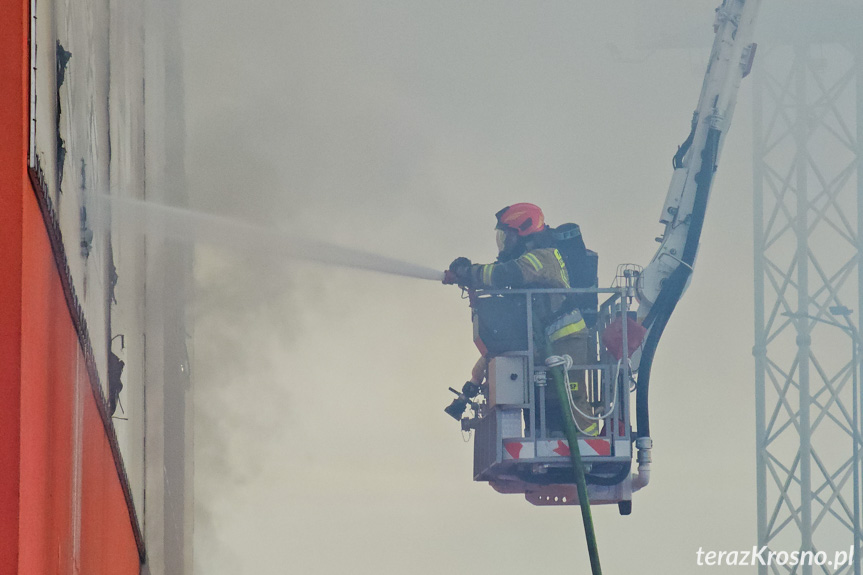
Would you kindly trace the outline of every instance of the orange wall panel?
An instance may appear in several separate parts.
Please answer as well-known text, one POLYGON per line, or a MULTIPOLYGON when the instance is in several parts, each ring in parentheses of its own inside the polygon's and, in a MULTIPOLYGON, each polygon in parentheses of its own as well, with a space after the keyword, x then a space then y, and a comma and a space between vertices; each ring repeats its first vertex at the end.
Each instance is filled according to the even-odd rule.
POLYGON ((83 574, 137 574, 139 570, 138 550, 122 486, 102 419, 85 358, 70 314, 50 243, 35 195, 31 193, 24 197, 22 292, 21 383, 20 542, 19 573, 37 575, 67 573, 75 563, 83 574))
POLYGON ((137 573, 139 566, 138 553, 119 479, 113 468, 113 460, 110 447, 105 436, 95 402, 89 401, 84 404, 84 428, 82 500, 81 557, 82 573, 97 573, 112 574, 137 573))
POLYGON ((24 236, 22 278, 21 425, 21 478, 20 559, 21 573, 65 573, 74 553, 72 547, 72 514, 74 445, 72 439, 74 427, 75 391, 78 379, 79 347, 76 333, 72 324, 40 211, 31 192, 24 202, 24 236))
POLYGON ((0 228, 3 232, 0 242, 0 415, 0 522, 0 573, 15 573, 18 561, 18 547, 20 427, 20 369, 22 202, 26 170, 27 86, 25 82, 27 67, 27 4, 19 0, 0 0, 0 110, 0 228))

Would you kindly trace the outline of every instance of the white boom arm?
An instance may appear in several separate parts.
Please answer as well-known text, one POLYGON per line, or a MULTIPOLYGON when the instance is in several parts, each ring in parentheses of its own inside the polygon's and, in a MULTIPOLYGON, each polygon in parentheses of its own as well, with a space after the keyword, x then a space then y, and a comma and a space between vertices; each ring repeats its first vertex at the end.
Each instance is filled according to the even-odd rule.
POLYGON ((675 157, 674 173, 660 219, 665 226, 659 249, 640 277, 638 284, 639 318, 644 319, 649 313, 672 274, 682 266, 688 269, 684 284, 679 287, 673 305, 688 285, 695 259, 712 178, 734 111, 741 81, 751 68, 756 46, 752 43, 755 18, 762 0, 724 0, 716 12, 715 38, 697 109, 694 116, 692 133, 675 157), (702 169, 705 160, 711 164, 702 169))

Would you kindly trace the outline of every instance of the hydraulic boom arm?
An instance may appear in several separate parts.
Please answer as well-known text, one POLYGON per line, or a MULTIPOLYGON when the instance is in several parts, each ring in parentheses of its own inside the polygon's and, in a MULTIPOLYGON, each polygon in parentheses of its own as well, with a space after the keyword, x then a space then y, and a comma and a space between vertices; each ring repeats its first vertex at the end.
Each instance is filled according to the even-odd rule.
POLYGON ((649 424, 647 416, 647 391, 653 358, 658 341, 669 318, 690 280, 696 257, 714 173, 734 111, 741 81, 750 71, 757 47, 752 43, 754 22, 762 0, 725 0, 717 10, 714 26, 715 38, 698 105, 693 118, 691 133, 674 158, 674 173, 660 219, 665 226, 659 249, 638 280, 639 319, 648 330, 638 369, 638 393, 637 404, 638 436, 649 437, 649 424))

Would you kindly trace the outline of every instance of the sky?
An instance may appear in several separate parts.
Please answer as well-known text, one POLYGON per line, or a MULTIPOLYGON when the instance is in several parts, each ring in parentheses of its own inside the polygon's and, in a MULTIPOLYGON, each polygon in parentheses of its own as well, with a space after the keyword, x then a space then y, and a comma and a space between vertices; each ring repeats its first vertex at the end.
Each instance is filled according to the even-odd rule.
MULTIPOLYGON (((662 230, 658 220, 671 174, 671 157, 688 133, 711 43, 715 0, 491 2, 425 1, 303 2, 185 0, 183 4, 188 182, 192 208, 441 269, 459 255, 482 263, 495 257, 494 212, 521 200, 542 206, 551 225, 578 222, 589 248, 600 253, 600 286, 610 285, 618 263, 648 264, 662 230)), ((531 571, 588 573, 589 565, 577 507, 540 508, 471 480, 473 445, 465 443, 456 423, 442 412, 476 360, 468 307, 456 288, 429 282, 204 246, 197 247, 194 351, 195 409, 195 573, 518 574, 531 571)), ((620 517, 615 506, 593 507, 603 571, 692 574, 698 549, 750 549, 756 541, 753 362, 752 131, 751 81, 746 80, 717 176, 694 279, 662 338, 651 379, 651 426, 655 445, 651 484, 634 496, 632 516, 620 517)), ((716 574, 748 570, 714 567, 716 574)))

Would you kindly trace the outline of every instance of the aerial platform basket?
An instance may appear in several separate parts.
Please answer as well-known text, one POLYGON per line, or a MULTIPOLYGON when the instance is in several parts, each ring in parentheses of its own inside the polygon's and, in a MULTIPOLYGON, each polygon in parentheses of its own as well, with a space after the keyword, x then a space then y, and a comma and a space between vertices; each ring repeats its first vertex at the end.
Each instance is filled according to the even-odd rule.
MULTIPOLYGON (((589 349, 587 363, 572 365, 571 370, 583 370, 589 399, 597 415, 602 415, 600 434, 594 437, 579 434, 579 449, 586 473, 591 504, 618 504, 622 513, 627 514, 631 507, 632 492, 647 483, 647 465, 637 474, 631 474, 634 436, 630 423, 630 393, 633 382, 629 355, 632 348, 628 341, 638 335, 626 333, 634 322, 621 320, 630 317, 626 288, 588 289, 477 291, 472 297, 474 332, 478 347, 490 358, 484 403, 479 404, 475 418, 463 421, 463 427, 474 430, 474 480, 487 482, 500 493, 521 493, 534 505, 578 505, 569 446, 562 429, 555 429, 555 416, 559 410, 544 354, 536 349, 543 341, 543 335, 531 337, 539 323, 534 312, 550 294, 568 295, 591 293, 607 296, 594 317, 587 317, 589 349), (621 339, 609 346, 623 357, 615 357, 602 340, 606 330, 621 339)), ((643 441, 641 447, 650 447, 643 441)))

